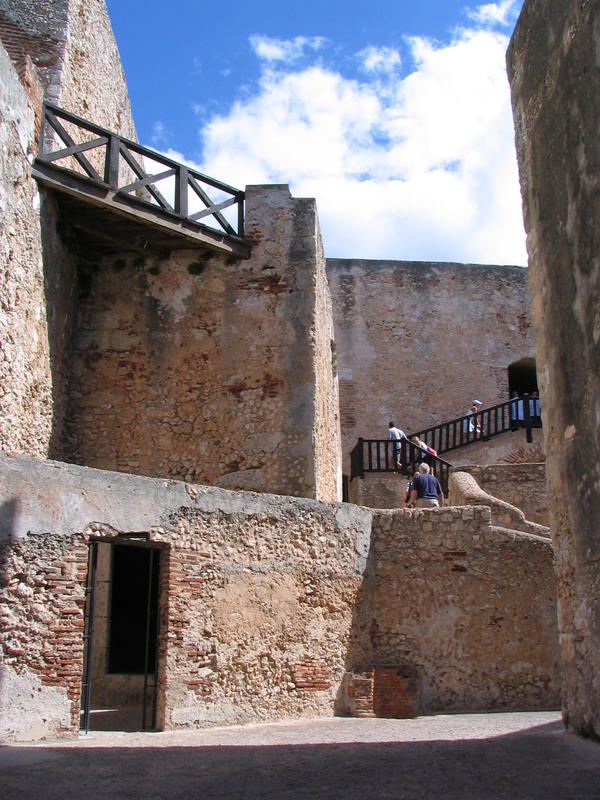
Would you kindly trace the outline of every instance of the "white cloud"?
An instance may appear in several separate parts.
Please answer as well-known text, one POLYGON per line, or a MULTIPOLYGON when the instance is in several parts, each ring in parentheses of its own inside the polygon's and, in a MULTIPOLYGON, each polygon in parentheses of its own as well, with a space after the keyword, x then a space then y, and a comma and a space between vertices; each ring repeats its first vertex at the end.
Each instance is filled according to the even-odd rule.
POLYGON ((367 73, 392 73, 398 69, 401 65, 402 61, 400 53, 395 49, 387 47, 380 47, 370 46, 360 51, 357 56, 361 64, 362 70, 367 73))
POLYGON ((320 49, 326 41, 324 37, 310 37, 298 36, 291 40, 281 40, 259 35, 252 35, 250 38, 250 44, 257 56, 261 59, 268 62, 275 62, 280 61, 290 63, 302 57, 308 49, 315 51, 320 49))
POLYGON ((155 121, 153 125, 153 130, 151 138, 152 144, 156 147, 163 147, 167 145, 171 134, 170 130, 165 125, 162 121, 155 121))
POLYGON ((503 0, 499 3, 490 3, 479 6, 475 9, 467 12, 469 18, 483 25, 498 25, 505 26, 514 24, 518 12, 522 4, 522 0, 503 0))
MULTIPOLYGON (((203 130, 203 171, 236 186, 254 183, 289 183, 294 196, 316 196, 327 256, 526 264, 525 241, 522 221, 509 94, 504 58, 508 37, 481 28, 458 31, 455 40, 442 46, 417 36, 406 43, 415 68, 407 75, 383 81, 381 71, 362 81, 348 79, 335 70, 313 65, 302 69, 277 68, 273 50, 254 93, 237 102, 226 115, 213 117, 203 130)), ((279 54, 287 52, 283 42, 279 54)))

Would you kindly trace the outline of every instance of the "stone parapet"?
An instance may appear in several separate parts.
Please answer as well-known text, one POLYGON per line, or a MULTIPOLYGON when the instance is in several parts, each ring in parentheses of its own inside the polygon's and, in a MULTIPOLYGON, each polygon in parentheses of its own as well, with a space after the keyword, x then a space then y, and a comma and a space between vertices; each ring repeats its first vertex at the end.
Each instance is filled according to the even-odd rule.
POLYGON ((527 520, 522 510, 516 506, 502 500, 485 491, 479 484, 472 473, 464 471, 460 468, 456 468, 450 475, 449 484, 449 505, 457 506, 468 505, 484 505, 490 508, 494 524, 539 536, 549 537, 549 527, 527 520))
POLYGON ((507 502, 520 509, 529 521, 545 526, 549 526, 550 511, 548 505, 548 498, 545 462, 527 463, 495 464, 486 466, 478 465, 462 465, 458 471, 472 475, 481 489, 500 500, 507 502))

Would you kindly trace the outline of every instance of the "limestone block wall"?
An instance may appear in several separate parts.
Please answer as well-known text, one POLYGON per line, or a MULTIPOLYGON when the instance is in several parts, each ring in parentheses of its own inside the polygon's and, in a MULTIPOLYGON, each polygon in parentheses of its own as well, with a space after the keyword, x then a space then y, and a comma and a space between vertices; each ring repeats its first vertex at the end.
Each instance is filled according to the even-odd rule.
POLYGON ((144 255, 127 253, 80 262, 77 319, 73 330, 68 419, 63 451, 65 460, 106 469, 299 496, 335 499, 339 496, 340 439, 331 344, 332 325, 314 200, 293 200, 287 187, 248 187, 246 202, 246 227, 253 244, 251 259, 238 261, 196 250, 144 255))
POLYGON ((556 554, 563 674, 563 710, 566 723, 580 733, 600 737, 600 397, 600 283, 597 235, 600 213, 597 200, 600 169, 600 107, 593 89, 600 75, 600 51, 598 44, 600 9, 597 3, 553 0, 526 0, 507 55, 530 267, 530 282, 546 446, 551 525, 556 554))
POLYGON ((497 498, 518 507, 524 514, 526 518, 532 522, 548 526, 550 514, 548 506, 548 499, 545 462, 528 464, 498 464, 486 466, 461 466, 460 471, 468 473, 473 476, 482 489, 497 498))
POLYGON ((165 729, 307 716, 328 716, 349 711, 345 690, 347 674, 396 667, 411 677, 416 712, 554 707, 558 701, 559 678, 551 546, 549 541, 490 526, 489 508, 374 512, 356 506, 241 492, 101 471, 21 456, 0 457, 1 599, 2 603, 0 708, 13 710, 1 717, 3 738, 23 739, 76 732, 83 653, 83 612, 88 542, 123 543, 130 536, 161 548, 158 679, 158 726, 165 729))
POLYGON ((327 259, 327 269, 332 293, 340 389, 340 405, 345 471, 349 452, 359 438, 385 438, 390 419, 405 431, 417 430, 467 413, 473 398, 492 405, 508 398, 508 365, 515 361, 534 355, 527 287, 527 271, 518 267, 386 261, 327 259))
POLYGON ((46 316, 42 242, 39 210, 40 199, 35 182, 30 179, 31 161, 36 151, 35 111, 4 48, 0 44, 0 214, 2 218, 0 229, 0 268, 1 272, 0 311, 0 449, 43 454, 47 452, 52 430, 52 386, 46 316))

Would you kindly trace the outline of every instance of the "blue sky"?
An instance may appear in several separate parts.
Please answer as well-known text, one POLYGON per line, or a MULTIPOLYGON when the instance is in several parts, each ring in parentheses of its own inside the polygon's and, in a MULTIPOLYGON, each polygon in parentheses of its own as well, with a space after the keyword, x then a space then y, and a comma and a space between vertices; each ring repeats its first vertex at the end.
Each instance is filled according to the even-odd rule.
POLYGON ((383 258, 525 264, 526 260, 509 95, 503 57, 523 0, 483 3, 440 0, 362 2, 330 0, 212 4, 126 0, 106 0, 125 71, 139 140, 240 188, 252 183, 289 183, 294 196, 316 196, 327 257, 383 258))

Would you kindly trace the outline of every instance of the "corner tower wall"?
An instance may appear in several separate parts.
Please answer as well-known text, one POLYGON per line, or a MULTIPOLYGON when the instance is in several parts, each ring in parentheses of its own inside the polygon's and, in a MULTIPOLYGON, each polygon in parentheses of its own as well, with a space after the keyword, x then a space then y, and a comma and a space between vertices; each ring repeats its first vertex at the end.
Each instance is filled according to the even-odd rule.
POLYGON ((80 278, 70 366, 70 395, 64 451, 65 460, 105 469, 188 480, 199 483, 333 500, 339 497, 340 438, 331 350, 332 325, 315 201, 291 198, 288 186, 248 187, 246 195, 246 231, 253 243, 251 259, 241 261, 196 250, 165 253, 122 253, 94 258, 93 249, 80 258, 80 278))
POLYGON ((580 733, 600 737, 600 264, 598 243, 600 164, 600 108, 596 89, 600 76, 600 8, 597 2, 526 0, 507 54, 530 268, 529 272, 544 423, 552 533, 556 554, 559 620, 564 677, 563 712, 567 724, 580 733))
POLYGON ((67 363, 73 316, 73 296, 77 266, 75 256, 63 236, 56 204, 49 193, 39 188, 31 176, 31 166, 39 145, 41 106, 43 96, 132 139, 136 139, 124 76, 103 0, 39 0, 36 4, 22 0, 0 0, 0 145, 0 206, 3 216, 0 232, 0 256, 3 270, 0 333, 2 352, 0 363, 0 445, 2 449, 61 457, 68 381, 67 363))

